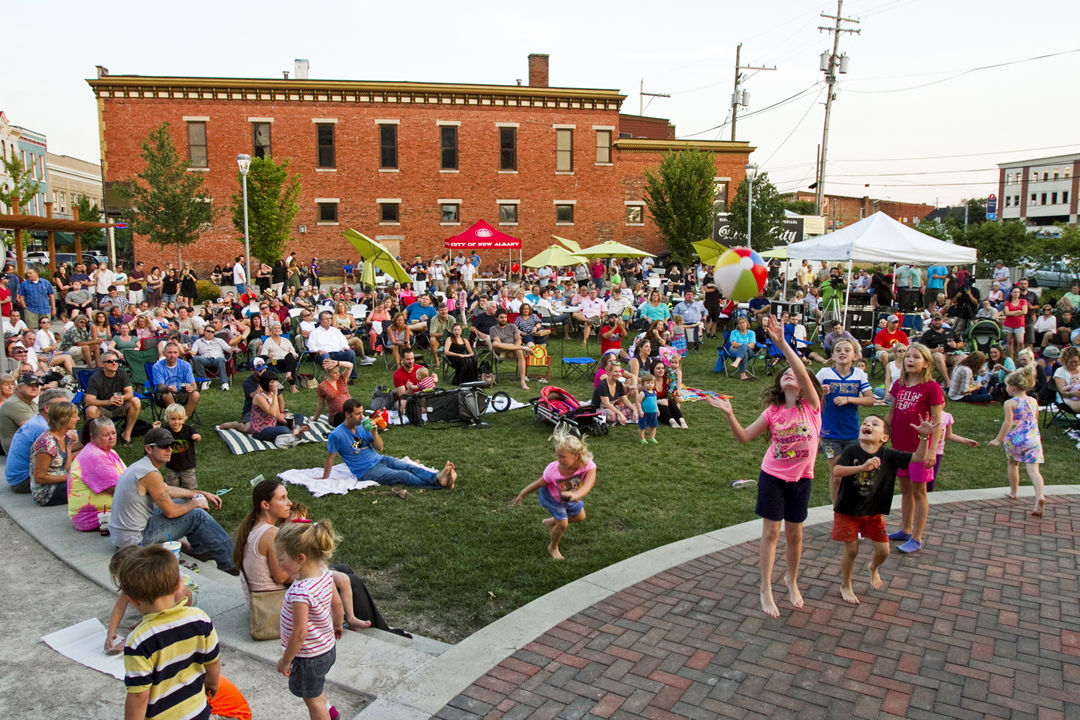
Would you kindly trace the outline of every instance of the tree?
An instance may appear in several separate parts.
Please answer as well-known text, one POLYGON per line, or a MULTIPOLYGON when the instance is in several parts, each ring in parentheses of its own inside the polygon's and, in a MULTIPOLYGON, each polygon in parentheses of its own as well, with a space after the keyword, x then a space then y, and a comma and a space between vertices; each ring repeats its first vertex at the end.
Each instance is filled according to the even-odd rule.
POLYGON ((168 132, 169 124, 164 123, 151 132, 142 145, 146 167, 130 183, 120 186, 121 195, 131 206, 122 213, 136 234, 147 236, 150 241, 163 247, 175 244, 179 263, 182 247, 197 241, 202 229, 212 221, 213 215, 210 196, 203 191, 203 177, 201 173, 190 173, 186 171, 187 164, 178 153, 168 132))
MULTIPOLYGON (((769 179, 767 172, 763 172, 752 182, 753 194, 751 240, 751 248, 760 251, 772 248, 782 229, 785 202, 769 179)), ((737 243, 746 244, 747 213, 747 181, 740 184, 735 197, 729 206, 729 223, 725 229, 725 235, 733 244, 737 243)))
POLYGON ((646 184, 645 201, 665 243, 675 259, 685 265, 693 261, 694 253, 692 242, 710 238, 716 213, 715 200, 715 185, 716 167, 711 155, 702 151, 687 150, 666 153, 654 172, 648 169, 644 172, 646 184))
MULTIPOLYGON (((296 201, 301 189, 298 175, 288 175, 289 162, 285 159, 279 164, 269 157, 255 158, 251 162, 247 179, 248 221, 251 254, 266 263, 272 263, 282 258, 285 246, 289 239, 292 222, 300 208, 296 201)), ((243 195, 237 192, 232 199, 233 225, 240 234, 240 239, 243 243, 244 223, 243 195)))
POLYGON ((962 237, 958 243, 976 249, 978 254, 978 268, 981 274, 988 272, 988 268, 999 260, 1008 266, 1019 265, 1022 258, 1031 256, 1036 250, 1036 242, 1029 234, 1023 220, 1009 220, 1001 222, 985 222, 975 226, 970 226, 966 237, 962 237))
POLYGON ((815 202, 811 200, 784 200, 784 209, 800 215, 805 215, 812 216, 816 214, 815 202))
MULTIPOLYGON (((40 191, 40 182, 34 178, 32 169, 25 167, 17 154, 13 153, 11 159, 0 158, 6 172, 11 178, 10 183, 5 183, 0 189, 0 201, 12 208, 18 208, 20 212, 40 191)), ((30 234, 24 232, 22 235, 24 248, 31 240, 30 234)))
MULTIPOLYGON (((76 206, 78 210, 78 216, 81 221, 96 222, 100 222, 102 214, 101 209, 86 196, 80 196, 76 206)), ((96 229, 81 232, 81 238, 82 246, 88 249, 96 247, 104 239, 104 232, 100 229, 96 229)))

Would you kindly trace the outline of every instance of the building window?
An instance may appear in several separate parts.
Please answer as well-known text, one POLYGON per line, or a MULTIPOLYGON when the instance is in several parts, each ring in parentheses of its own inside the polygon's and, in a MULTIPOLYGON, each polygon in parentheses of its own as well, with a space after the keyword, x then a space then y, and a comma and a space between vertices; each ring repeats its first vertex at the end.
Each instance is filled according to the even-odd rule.
POLYGON ((714 206, 718 212, 727 212, 728 190, 728 181, 714 180, 714 206))
POLYGON ((454 202, 445 202, 440 204, 441 212, 441 223, 460 223, 460 203, 454 202))
POLYGON ((517 131, 516 127, 499 127, 499 134, 500 141, 499 150, 500 154, 499 167, 500 170, 509 171, 517 171, 517 165, 516 138, 517 131))
POLYGON ((1031 193, 1030 202, 1031 205, 1036 205, 1037 203, 1037 194, 1035 193, 1031 193))
POLYGON ((569 225, 574 223, 574 204, 555 204, 556 218, 556 224, 569 225))
POLYGON ((335 124, 331 123, 316 123, 317 136, 318 168, 332 168, 336 167, 335 147, 335 124))
POLYGON ((318 222, 336 224, 338 221, 338 201, 317 201, 318 211, 318 222))
POLYGON ((401 205, 397 202, 380 202, 380 223, 400 223, 399 207, 401 205))
POLYGON ((499 203, 499 224, 512 224, 516 225, 518 222, 518 204, 514 203, 499 203))
POLYGON ((458 128, 455 126, 445 126, 440 126, 441 162, 441 169, 446 170, 454 170, 458 169, 458 128))
POLYGON ((1020 195, 1016 195, 1015 197, 1014 195, 1014 206, 1019 207, 1020 203, 1020 195))
POLYGON ((197 122, 191 121, 187 123, 189 155, 189 161, 188 166, 194 168, 204 168, 208 167, 206 122, 197 122))
POLYGON ((1057 202, 1058 192, 1052 192, 1051 195, 1051 204, 1056 206, 1057 202))
POLYGON ((596 130, 596 158, 595 162, 598 164, 611 164, 612 160, 611 152, 612 134, 612 130, 596 130))
POLYGON ((573 172, 573 129, 560 128, 556 130, 556 172, 573 172))
POLYGON ((635 203, 626 205, 626 225, 644 225, 644 204, 635 203))
POLYGON ((1040 197, 1040 205, 1046 205, 1047 203, 1047 193, 1043 192, 1040 197))
POLYGON ((253 157, 258 158, 271 157, 271 123, 267 122, 252 122, 253 138, 253 157))
POLYGON ((1043 174, 1042 179, 1043 181, 1047 181, 1049 179, 1049 175, 1048 171, 1044 171, 1043 174))
POLYGON ((1068 204, 1069 202, 1069 192, 1067 191, 1063 191, 1062 194, 1062 204, 1068 204))
POLYGON ((1005 207, 1010 207, 1011 205, 1011 196, 1005 196, 1005 207))
POLYGON ((398 166, 397 149, 397 126, 392 124, 379 124, 380 142, 380 168, 387 169, 396 169, 398 166))

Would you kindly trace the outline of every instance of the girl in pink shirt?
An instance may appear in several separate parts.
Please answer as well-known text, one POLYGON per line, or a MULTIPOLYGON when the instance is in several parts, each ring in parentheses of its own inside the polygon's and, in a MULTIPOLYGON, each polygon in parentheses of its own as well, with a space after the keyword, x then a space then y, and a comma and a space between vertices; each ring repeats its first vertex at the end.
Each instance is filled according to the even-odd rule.
POLYGON ((729 401, 723 397, 707 399, 708 403, 726 414, 733 436, 743 444, 752 441, 768 429, 771 435, 771 443, 762 462, 758 485, 757 514, 764 519, 760 547, 760 598, 763 611, 771 617, 779 617, 779 611, 773 597, 771 580, 776 548, 782 524, 785 533, 787 569, 785 579, 793 606, 802 609, 804 602, 797 583, 801 551, 803 523, 807 516, 809 498, 821 427, 821 387, 786 340, 782 327, 774 316, 766 315, 762 323, 765 332, 782 352, 789 366, 762 395, 766 408, 757 419, 744 429, 736 418, 729 401))

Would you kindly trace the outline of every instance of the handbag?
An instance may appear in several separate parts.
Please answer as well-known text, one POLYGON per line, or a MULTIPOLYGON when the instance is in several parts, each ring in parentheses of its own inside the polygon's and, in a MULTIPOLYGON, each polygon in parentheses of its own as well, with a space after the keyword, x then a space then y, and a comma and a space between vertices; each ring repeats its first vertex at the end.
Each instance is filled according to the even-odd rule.
MULTIPOLYGON (((280 638, 280 619, 281 609, 286 591, 286 588, 263 591, 252 591, 248 585, 249 627, 250 636, 255 640, 270 640, 280 638)), ((247 585, 246 576, 241 567, 241 573, 246 587, 247 585)))

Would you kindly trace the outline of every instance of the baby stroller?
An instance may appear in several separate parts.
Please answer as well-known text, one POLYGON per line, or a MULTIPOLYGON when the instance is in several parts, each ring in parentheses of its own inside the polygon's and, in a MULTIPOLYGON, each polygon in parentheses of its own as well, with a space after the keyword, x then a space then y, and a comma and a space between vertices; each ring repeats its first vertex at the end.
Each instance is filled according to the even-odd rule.
POLYGON ((1002 338, 1002 330, 996 321, 984 318, 976 321, 969 326, 967 333, 967 337, 973 349, 986 353, 992 345, 1000 345, 1002 338))
POLYGON ((533 407, 536 419, 552 424, 556 430, 564 430, 578 437, 587 432, 595 436, 607 435, 609 428, 606 420, 600 411, 588 405, 583 405, 569 392, 555 386, 545 386, 541 392, 541 396, 530 401, 533 407))

